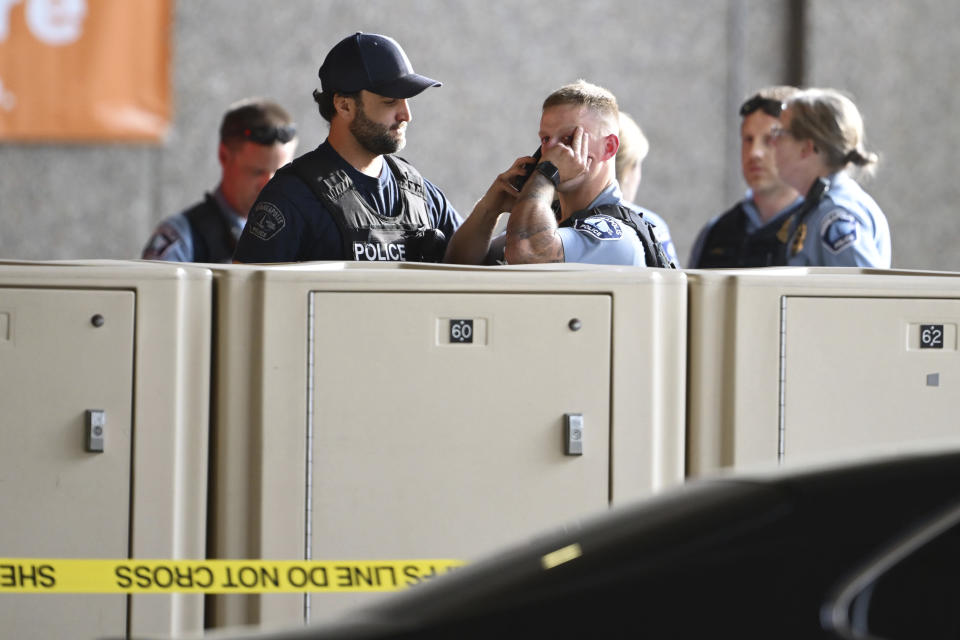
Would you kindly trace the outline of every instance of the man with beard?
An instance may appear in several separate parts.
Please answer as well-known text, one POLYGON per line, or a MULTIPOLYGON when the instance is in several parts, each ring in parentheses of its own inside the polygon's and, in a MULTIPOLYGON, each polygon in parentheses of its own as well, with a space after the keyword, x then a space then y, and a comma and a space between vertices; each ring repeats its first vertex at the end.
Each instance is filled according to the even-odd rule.
POLYGON ((782 104, 799 90, 793 87, 782 86, 763 89, 744 102, 740 109, 741 122, 741 163, 744 180, 749 187, 744 198, 728 211, 710 220, 696 239, 689 264, 690 268, 718 268, 761 267, 783 264, 779 257, 787 240, 789 222, 803 201, 801 195, 779 177, 775 160, 774 135, 779 128, 782 104))
POLYGON ((390 37, 357 32, 332 47, 319 71, 322 91, 313 91, 321 116, 331 124, 326 142, 278 171, 262 191, 252 210, 234 255, 235 262, 262 263, 320 260, 399 261, 437 262, 442 259, 447 242, 462 220, 443 194, 406 161, 393 155, 404 147, 406 128, 412 116, 407 100, 440 82, 415 73, 402 47, 390 37))

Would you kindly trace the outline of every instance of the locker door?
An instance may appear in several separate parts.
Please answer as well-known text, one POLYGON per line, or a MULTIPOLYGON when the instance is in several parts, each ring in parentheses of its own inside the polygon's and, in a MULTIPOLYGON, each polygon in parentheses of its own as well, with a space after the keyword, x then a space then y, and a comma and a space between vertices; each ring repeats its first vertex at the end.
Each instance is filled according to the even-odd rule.
MULTIPOLYGON (((1 288, 0 293, 0 407, 2 411, 2 445, 0 449, 0 512, 5 520, 0 530, 0 555, 8 557, 66 558, 128 558, 134 321, 134 293, 126 291, 1 288), (85 434, 87 410, 101 410, 105 419, 102 452, 88 452, 85 434)), ((126 597, 122 595, 1 594, 0 607, 4 638, 119 637, 126 634, 126 597)))
MULTIPOLYGON (((423 557, 473 559, 496 548, 604 508, 609 503, 611 303, 608 295, 347 293, 314 293, 312 461, 312 556, 317 559, 381 559, 423 557), (583 415, 583 455, 566 455, 564 414, 583 415)), ((312 619, 317 620, 341 598, 313 595, 312 619)))
POLYGON ((960 323, 960 301, 939 299, 879 298, 792 298, 787 298, 784 343, 784 434, 785 456, 855 449, 865 444, 887 444, 960 434, 956 413, 956 400, 960 385, 960 354, 957 341, 957 328, 960 323))

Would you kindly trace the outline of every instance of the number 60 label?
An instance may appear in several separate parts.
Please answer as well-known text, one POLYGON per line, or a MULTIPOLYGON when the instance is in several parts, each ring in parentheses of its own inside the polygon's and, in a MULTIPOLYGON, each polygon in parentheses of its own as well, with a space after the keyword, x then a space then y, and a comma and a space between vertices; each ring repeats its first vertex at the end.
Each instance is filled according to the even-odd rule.
POLYGON ((919 328, 920 330, 920 349, 926 348, 943 349, 944 345, 944 325, 940 324, 921 324, 919 328))
POLYGON ((474 334, 473 319, 450 319, 450 332, 449 334, 450 342, 461 343, 472 343, 474 334))

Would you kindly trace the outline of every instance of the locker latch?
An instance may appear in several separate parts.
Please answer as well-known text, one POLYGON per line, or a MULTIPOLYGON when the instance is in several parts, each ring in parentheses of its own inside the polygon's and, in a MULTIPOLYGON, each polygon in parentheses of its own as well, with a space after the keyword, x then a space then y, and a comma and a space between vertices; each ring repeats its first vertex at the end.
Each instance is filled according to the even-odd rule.
POLYGON ((565 455, 578 456, 583 454, 583 431, 584 427, 582 414, 564 414, 564 427, 565 455))
POLYGON ((87 409, 85 413, 85 443, 87 452, 91 452, 100 453, 104 452, 105 434, 105 427, 106 419, 104 410, 91 410, 87 409))

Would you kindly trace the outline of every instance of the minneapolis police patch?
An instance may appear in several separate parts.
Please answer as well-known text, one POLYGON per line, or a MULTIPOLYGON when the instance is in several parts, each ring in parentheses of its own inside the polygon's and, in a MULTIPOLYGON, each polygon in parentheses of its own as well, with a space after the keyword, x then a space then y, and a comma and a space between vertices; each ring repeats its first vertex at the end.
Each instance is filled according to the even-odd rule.
POLYGON ((250 214, 246 227, 253 236, 263 241, 270 240, 280 232, 285 226, 285 219, 281 211, 274 205, 268 202, 258 202, 250 214))
POLYGON ((617 220, 611 217, 603 215, 597 215, 577 220, 574 224, 574 228, 588 233, 601 240, 615 240, 621 238, 623 234, 620 224, 617 220))
POLYGON ((825 247, 833 253, 837 253, 853 245, 858 237, 858 231, 856 218, 846 210, 838 208, 828 213, 824 218, 820 228, 821 239, 825 247))

